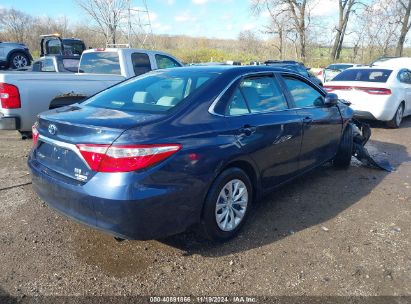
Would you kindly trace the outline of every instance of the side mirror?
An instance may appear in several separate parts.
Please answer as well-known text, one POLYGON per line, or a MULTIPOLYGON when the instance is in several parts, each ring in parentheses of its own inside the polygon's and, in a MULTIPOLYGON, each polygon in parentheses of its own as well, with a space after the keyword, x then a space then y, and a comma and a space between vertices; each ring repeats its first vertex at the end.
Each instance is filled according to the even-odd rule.
POLYGON ((325 98, 324 103, 324 105, 329 106, 333 106, 338 104, 338 99, 339 101, 337 94, 332 93, 328 93, 325 98))

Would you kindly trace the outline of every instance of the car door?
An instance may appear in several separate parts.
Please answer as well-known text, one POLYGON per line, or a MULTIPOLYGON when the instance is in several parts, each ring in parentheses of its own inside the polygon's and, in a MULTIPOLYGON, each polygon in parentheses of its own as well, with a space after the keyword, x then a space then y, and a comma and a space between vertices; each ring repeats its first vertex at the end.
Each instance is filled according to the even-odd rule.
POLYGON ((282 83, 288 92, 293 108, 300 116, 303 122, 303 139, 301 149, 299 165, 301 171, 307 170, 311 168, 319 165, 333 158, 337 151, 342 131, 342 120, 341 115, 337 106, 324 106, 324 100, 326 93, 321 91, 299 76, 283 73, 282 76, 282 83))
POLYGON ((404 99, 405 103, 404 114, 405 116, 411 114, 411 71, 410 71, 406 69, 402 69, 398 74, 397 80, 395 81, 399 81, 399 84, 401 88, 404 92, 404 99))
POLYGON ((285 181, 294 175, 298 169, 299 154, 302 138, 302 120, 295 110, 290 109, 286 97, 283 93, 274 74, 262 76, 252 76, 242 79, 233 91, 226 108, 226 115, 230 130, 235 133, 237 139, 236 145, 241 148, 241 153, 247 153, 259 168, 263 188, 267 189, 285 181))

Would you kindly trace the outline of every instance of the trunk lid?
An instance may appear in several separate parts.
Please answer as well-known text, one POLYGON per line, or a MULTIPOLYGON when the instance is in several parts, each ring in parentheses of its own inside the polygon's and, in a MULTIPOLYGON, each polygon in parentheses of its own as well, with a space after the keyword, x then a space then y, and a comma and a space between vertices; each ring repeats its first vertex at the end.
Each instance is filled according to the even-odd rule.
MULTIPOLYGON (((340 99, 344 99, 348 101, 353 105, 357 103, 362 103, 366 101, 374 99, 379 96, 384 95, 382 90, 386 89, 392 91, 387 83, 374 83, 370 82, 350 81, 332 81, 324 84, 324 89, 328 92, 337 94, 340 99), (366 91, 369 89, 371 91, 366 91)), ((390 95, 391 93, 387 94, 390 95)))
POLYGON ((70 178, 85 182, 92 177, 95 173, 88 165, 85 161, 76 145, 79 144, 98 144, 111 145, 125 130, 160 119, 165 116, 161 114, 131 113, 115 110, 79 105, 73 105, 66 107, 57 109, 40 114, 39 116, 37 128, 39 136, 37 145, 33 152, 33 157, 40 163, 52 171, 63 175, 70 178))

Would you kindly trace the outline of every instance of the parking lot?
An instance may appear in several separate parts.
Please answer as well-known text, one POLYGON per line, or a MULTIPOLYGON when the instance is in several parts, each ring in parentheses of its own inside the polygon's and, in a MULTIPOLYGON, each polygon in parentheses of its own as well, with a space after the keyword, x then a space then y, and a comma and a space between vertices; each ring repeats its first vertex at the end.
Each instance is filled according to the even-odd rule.
POLYGON ((400 129, 394 130, 373 124, 373 134, 368 145, 369 151, 378 158, 386 158, 398 169, 392 173, 367 168, 354 161, 348 171, 337 170, 327 165, 278 190, 255 205, 248 222, 238 237, 225 244, 211 244, 190 232, 162 240, 117 242, 114 238, 71 221, 51 210, 41 202, 32 190, 26 162, 32 141, 21 141, 17 132, 1 132, 0 138, 0 294, 16 296, 47 295, 244 295, 252 296, 316 295, 411 295, 411 135, 411 119, 407 118, 400 129))

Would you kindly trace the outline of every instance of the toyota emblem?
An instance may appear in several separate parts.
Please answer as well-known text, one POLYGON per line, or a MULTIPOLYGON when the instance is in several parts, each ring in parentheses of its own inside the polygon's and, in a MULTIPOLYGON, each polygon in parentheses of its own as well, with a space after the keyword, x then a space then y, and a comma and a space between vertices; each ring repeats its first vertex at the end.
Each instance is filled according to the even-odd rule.
POLYGON ((48 127, 48 131, 51 135, 55 135, 57 131, 57 127, 53 124, 50 124, 48 127))

